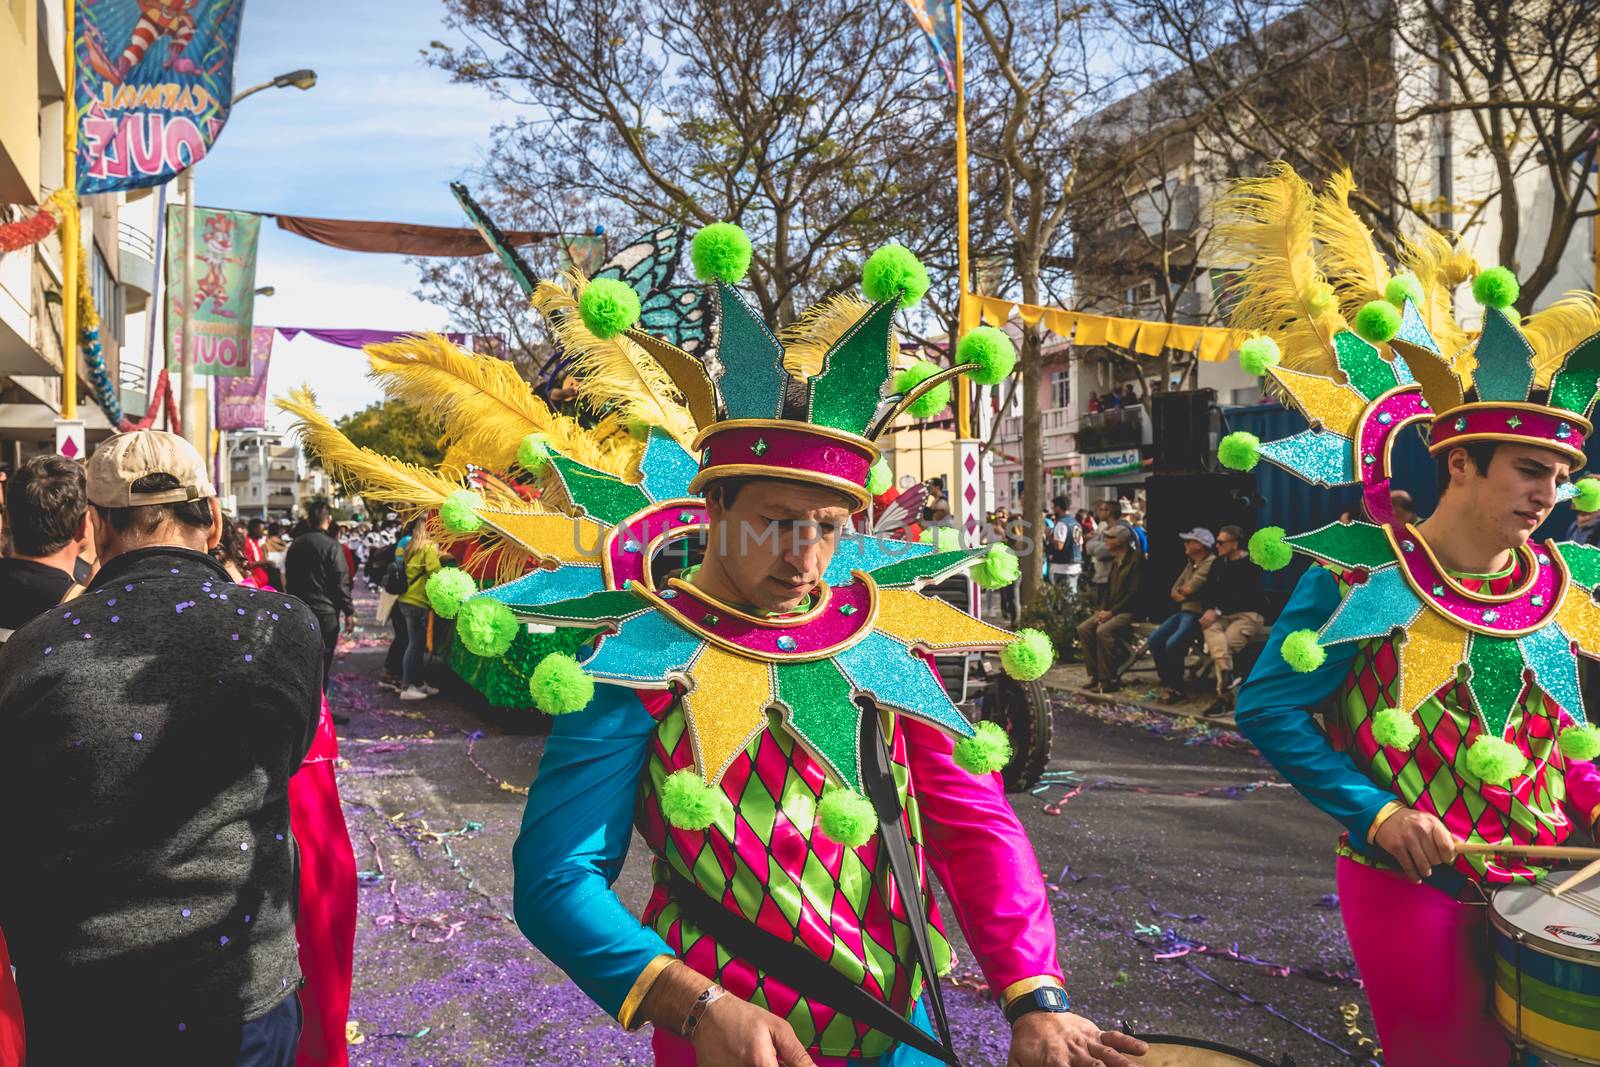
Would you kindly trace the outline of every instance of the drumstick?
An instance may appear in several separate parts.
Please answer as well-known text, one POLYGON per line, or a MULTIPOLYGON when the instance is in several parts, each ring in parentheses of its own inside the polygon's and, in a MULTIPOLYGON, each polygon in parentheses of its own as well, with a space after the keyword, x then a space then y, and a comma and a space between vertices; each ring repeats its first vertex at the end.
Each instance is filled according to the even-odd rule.
POLYGON ((1454 846, 1456 855, 1479 855, 1514 854, 1532 858, 1585 860, 1600 860, 1600 848, 1569 846, 1525 845, 1507 842, 1502 844, 1457 841, 1454 846))
POLYGON ((1600 859, 1598 859, 1578 870, 1559 885, 1552 887, 1551 896, 1559 897, 1597 875, 1600 875, 1600 859))

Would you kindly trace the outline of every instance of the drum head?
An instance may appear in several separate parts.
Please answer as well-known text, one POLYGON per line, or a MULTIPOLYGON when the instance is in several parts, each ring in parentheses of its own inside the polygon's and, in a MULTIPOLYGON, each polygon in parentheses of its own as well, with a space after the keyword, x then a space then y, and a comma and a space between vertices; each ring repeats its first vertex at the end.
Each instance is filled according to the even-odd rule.
MULTIPOLYGON (((1563 897, 1554 897, 1536 885, 1509 886, 1495 891, 1491 901, 1491 918, 1495 926, 1508 936, 1524 938, 1526 943, 1544 953, 1600 965, 1600 880, 1593 880, 1563 897)), ((1546 886, 1558 885, 1575 872, 1555 871, 1544 881, 1546 886)))
POLYGON ((1142 1036, 1149 1046, 1149 1052, 1143 1057, 1127 1057, 1134 1062, 1149 1067, 1277 1067, 1272 1063, 1247 1052, 1212 1042, 1168 1036, 1142 1036))

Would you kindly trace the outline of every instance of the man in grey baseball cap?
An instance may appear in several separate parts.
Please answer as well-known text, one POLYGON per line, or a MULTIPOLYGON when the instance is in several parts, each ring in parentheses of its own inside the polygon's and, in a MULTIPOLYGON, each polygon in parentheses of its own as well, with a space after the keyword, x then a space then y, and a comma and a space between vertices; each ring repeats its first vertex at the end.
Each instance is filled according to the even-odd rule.
POLYGON ((309 748, 320 706, 321 644, 316 617, 293 597, 239 586, 206 553, 221 537, 221 514, 201 456, 178 436, 156 430, 114 436, 93 454, 84 473, 101 568, 83 595, 24 624, 0 652, 0 811, 30 813, 9 826, 8 853, 19 859, 0 875, 0 925, 8 937, 23 1003, 30 1064, 145 1063, 289 1067, 301 1024, 293 907, 297 897, 295 846, 289 823, 287 782, 309 748))

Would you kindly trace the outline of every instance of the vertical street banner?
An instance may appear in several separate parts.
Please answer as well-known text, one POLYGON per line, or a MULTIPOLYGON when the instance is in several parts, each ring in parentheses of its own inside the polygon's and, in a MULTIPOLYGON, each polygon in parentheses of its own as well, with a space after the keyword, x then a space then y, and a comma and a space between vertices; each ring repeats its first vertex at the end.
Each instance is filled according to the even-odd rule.
POLYGON ((218 397, 217 430, 224 431, 266 428, 266 395, 268 371, 273 342, 276 331, 273 327, 254 327, 251 332, 252 352, 249 374, 245 376, 222 379, 215 383, 218 397))
POLYGON ((166 350, 168 370, 178 374, 182 366, 177 360, 185 318, 190 322, 188 347, 195 374, 238 378, 251 373, 253 303, 260 215, 196 207, 194 291, 186 302, 184 288, 183 205, 170 205, 167 212, 165 243, 166 350))
POLYGON ((76 21, 77 81, 75 91, 79 120, 77 183, 80 195, 160 185, 201 159, 218 137, 229 114, 233 91, 233 68, 244 0, 79 0, 76 21))
POLYGON ((931 49, 950 91, 954 92, 956 87, 955 70, 955 13, 954 0, 905 0, 913 17, 926 37, 931 49))

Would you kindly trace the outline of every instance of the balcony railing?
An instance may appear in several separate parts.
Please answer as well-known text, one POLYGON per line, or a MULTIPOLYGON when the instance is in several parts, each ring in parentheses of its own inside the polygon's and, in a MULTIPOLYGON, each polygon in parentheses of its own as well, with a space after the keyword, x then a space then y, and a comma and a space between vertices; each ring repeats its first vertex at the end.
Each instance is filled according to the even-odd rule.
POLYGON ((124 221, 118 221, 118 280, 123 284, 147 296, 153 291, 154 275, 154 241, 150 235, 124 221))

